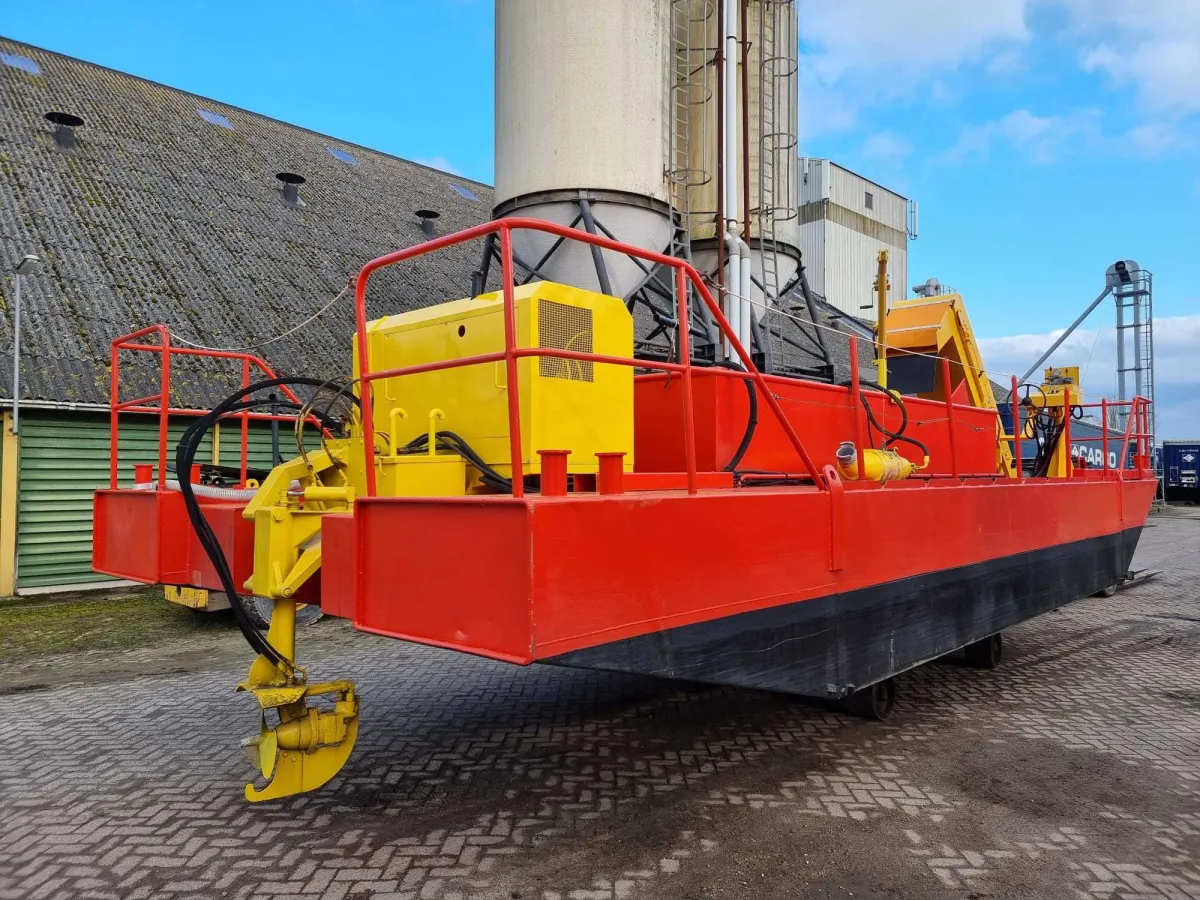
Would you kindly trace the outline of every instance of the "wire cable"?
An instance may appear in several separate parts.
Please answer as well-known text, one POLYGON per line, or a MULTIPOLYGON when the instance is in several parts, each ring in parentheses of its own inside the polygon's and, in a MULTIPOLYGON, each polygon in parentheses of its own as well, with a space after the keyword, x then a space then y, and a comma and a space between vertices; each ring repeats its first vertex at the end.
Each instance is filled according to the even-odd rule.
POLYGON ((239 353, 258 349, 286 338, 300 330, 324 314, 346 295, 352 285, 348 284, 324 306, 308 318, 283 333, 243 347, 233 348, 222 348, 206 346, 189 340, 178 335, 172 329, 171 334, 172 339, 192 348, 209 351, 239 353))

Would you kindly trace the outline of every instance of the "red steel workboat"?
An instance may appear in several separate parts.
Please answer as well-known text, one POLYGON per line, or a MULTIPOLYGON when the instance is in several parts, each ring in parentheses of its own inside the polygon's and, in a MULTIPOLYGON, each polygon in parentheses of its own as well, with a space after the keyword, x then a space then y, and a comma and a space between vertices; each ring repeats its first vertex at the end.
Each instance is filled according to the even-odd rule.
POLYGON ((503 660, 597 668, 843 699, 867 715, 887 715, 894 674, 964 647, 975 663, 995 665, 1004 628, 1120 582, 1127 571, 1155 491, 1144 399, 1125 404, 1118 467, 1086 468, 1069 455, 1071 422, 1086 408, 1074 370, 1051 370, 1044 384, 1011 390, 1012 427, 1004 426, 958 295, 898 302, 888 314, 889 343, 880 360, 915 359, 924 372, 906 389, 863 382, 852 337, 846 382, 763 374, 732 332, 707 286, 687 262, 539 220, 510 217, 373 260, 358 273, 355 378, 342 384, 302 378, 249 380, 250 356, 224 353, 246 367, 245 389, 207 413, 169 409, 171 358, 214 353, 174 346, 162 325, 113 341, 113 484, 96 495, 95 568, 117 576, 226 594, 259 656, 243 686, 257 695, 264 723, 250 745, 269 783, 246 794, 259 800, 320 786, 345 762, 357 729, 357 695, 349 682, 309 683, 295 661, 294 626, 297 603, 314 604, 366 631, 503 660), (690 352, 688 328, 678 328, 671 359, 636 359, 629 314, 617 299, 548 282, 514 283, 511 240, 513 229, 532 229, 636 257, 671 274, 681 323, 702 303, 735 357, 727 366, 707 363, 690 352), (490 235, 498 238, 504 285, 493 293, 368 322, 365 291, 374 272, 422 254, 490 235), (311 445, 255 482, 245 460, 223 487, 192 468, 203 429, 224 417, 248 426, 266 389, 285 389, 311 445), (121 411, 156 412, 162 440, 156 473, 144 466, 135 485, 121 488, 116 436, 121 411), (118 356, 128 350, 160 354, 164 376, 157 396, 121 401, 118 356), (176 412, 196 416, 175 454, 177 480, 168 473, 167 421, 176 412), (247 627, 244 596, 274 601, 269 632, 247 627), (1030 472, 1020 463, 1022 441, 1039 443, 1030 472))

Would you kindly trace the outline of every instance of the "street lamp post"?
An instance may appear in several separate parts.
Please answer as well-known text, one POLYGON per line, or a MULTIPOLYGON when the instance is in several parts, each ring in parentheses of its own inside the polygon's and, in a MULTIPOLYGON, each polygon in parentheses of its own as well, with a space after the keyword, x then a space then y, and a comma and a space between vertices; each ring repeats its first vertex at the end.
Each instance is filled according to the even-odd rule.
POLYGON ((12 384, 13 406, 11 431, 16 436, 19 432, 20 363, 21 309, 21 289, 23 276, 33 274, 40 262, 36 255, 28 254, 23 257, 14 270, 15 288, 14 322, 13 327, 13 373, 12 384))

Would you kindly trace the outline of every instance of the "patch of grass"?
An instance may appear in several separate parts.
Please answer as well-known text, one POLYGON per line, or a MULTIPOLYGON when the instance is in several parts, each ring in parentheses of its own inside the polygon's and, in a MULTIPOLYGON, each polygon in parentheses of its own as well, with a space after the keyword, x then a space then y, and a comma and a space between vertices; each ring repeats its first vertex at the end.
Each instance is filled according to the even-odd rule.
POLYGON ((191 610, 165 601, 160 589, 133 594, 0 607, 0 658, 7 662, 41 655, 93 650, 125 650, 230 629, 231 621, 229 613, 195 613, 191 610))

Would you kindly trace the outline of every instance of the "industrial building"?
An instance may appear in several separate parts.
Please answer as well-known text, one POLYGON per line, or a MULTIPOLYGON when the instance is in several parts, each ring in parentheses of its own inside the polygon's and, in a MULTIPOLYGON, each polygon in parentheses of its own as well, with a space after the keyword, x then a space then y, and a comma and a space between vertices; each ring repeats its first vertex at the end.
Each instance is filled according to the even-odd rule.
POLYGON ((799 168, 799 236, 801 252, 811 288, 834 307, 849 315, 874 320, 876 303, 873 288, 879 251, 888 250, 890 297, 902 299, 908 295, 908 241, 917 237, 917 203, 826 159, 801 157, 799 168))

